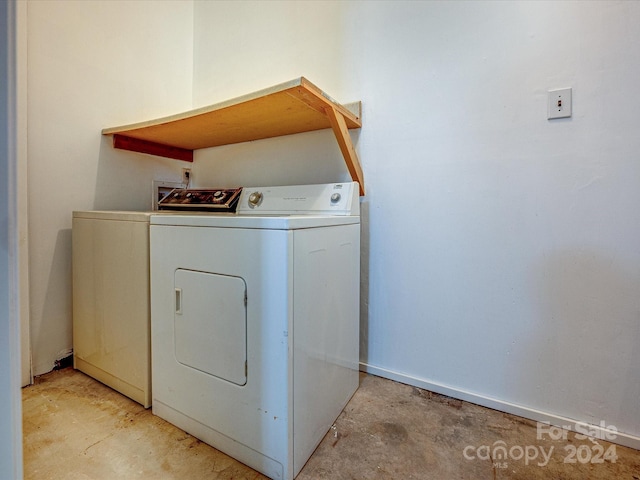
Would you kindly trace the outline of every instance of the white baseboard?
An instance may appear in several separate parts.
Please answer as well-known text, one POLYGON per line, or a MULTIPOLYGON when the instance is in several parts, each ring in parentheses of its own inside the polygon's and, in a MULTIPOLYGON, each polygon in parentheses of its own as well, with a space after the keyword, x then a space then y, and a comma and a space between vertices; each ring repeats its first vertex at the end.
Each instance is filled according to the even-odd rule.
MULTIPOLYGON (((436 383, 390 370, 360 362, 360 371, 392 380, 465 401, 485 407, 522 417, 538 422, 544 422, 557 427, 580 425, 583 431, 595 432, 597 438, 606 439, 611 438, 611 432, 599 425, 594 425, 579 419, 571 419, 548 412, 541 411, 475 393, 436 383)), ((615 438, 606 441, 635 449, 640 451, 640 437, 620 431, 616 431, 615 438)))

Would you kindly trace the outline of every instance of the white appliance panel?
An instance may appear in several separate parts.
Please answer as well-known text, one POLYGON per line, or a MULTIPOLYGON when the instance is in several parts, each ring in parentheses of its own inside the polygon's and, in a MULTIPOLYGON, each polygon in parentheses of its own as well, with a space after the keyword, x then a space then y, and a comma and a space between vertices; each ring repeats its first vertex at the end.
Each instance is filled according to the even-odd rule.
POLYGON ((153 412, 210 444, 274 478, 284 478, 285 472, 292 469, 284 453, 290 449, 293 435, 290 408, 292 404, 291 372, 288 367, 292 353, 290 333, 293 308, 291 274, 292 232, 279 230, 179 227, 151 225, 152 342, 153 412), (179 363, 174 356, 174 327, 175 301, 174 272, 179 269, 228 275, 245 279, 247 294, 247 313, 246 338, 247 370, 246 385, 240 386, 179 363))
POLYGON ((149 214, 141 212, 104 212, 73 212, 72 227, 73 328, 74 367, 91 376, 147 407, 151 405, 151 377, 149 285, 149 214))
POLYGON ((358 386, 359 382, 359 258, 360 254, 359 225, 294 230, 294 366, 294 473, 298 473, 335 420, 336 412, 341 412, 358 386))
POLYGON ((232 276, 180 269, 175 271, 175 308, 174 323, 175 357, 181 364, 239 385, 246 384, 246 285, 242 278, 232 276))

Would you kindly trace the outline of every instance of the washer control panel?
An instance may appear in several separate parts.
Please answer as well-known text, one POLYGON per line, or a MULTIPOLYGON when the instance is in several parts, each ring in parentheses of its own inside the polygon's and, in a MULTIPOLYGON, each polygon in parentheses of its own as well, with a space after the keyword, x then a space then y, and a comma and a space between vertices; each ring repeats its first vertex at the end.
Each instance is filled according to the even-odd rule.
POLYGON ((263 187, 243 187, 237 211, 238 215, 359 215, 359 190, 357 182, 347 182, 331 184, 263 187))
POLYGON ((235 188, 233 189, 174 189, 161 200, 158 203, 158 210, 178 210, 201 211, 235 212, 242 188, 235 188))

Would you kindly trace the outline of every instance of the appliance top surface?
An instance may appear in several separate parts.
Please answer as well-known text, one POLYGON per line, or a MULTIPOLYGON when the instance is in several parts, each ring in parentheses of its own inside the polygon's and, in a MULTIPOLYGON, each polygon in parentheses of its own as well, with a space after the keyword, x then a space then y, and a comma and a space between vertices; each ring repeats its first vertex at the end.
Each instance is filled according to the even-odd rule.
POLYGON ((73 211, 73 218, 80 219, 110 220, 125 221, 130 221, 149 222, 150 217, 155 212, 147 211, 73 211))
POLYGON ((201 212, 185 210, 135 211, 73 211, 73 218, 147 222, 157 225, 178 225, 284 229, 309 228, 321 226, 359 223, 359 188, 356 181, 330 184, 285 186, 243 187, 239 196, 236 212, 214 211, 201 212))
POLYGON ((285 230, 356 224, 360 224, 360 216, 300 215, 275 215, 271 216, 257 215, 212 214, 197 212, 180 214, 155 214, 151 216, 151 226, 178 226, 235 228, 285 230))

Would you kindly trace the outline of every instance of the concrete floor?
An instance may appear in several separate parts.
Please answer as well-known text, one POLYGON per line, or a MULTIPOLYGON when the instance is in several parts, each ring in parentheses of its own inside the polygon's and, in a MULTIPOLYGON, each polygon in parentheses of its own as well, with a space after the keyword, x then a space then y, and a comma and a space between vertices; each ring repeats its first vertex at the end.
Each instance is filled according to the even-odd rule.
MULTIPOLYGON (((438 479, 593 479, 640 480, 640 451, 588 439, 578 439, 570 432, 565 440, 537 439, 536 423, 527 420, 373 376, 362 374, 359 389, 299 475, 298 480, 438 479), (505 460, 489 456, 496 446, 505 446, 508 452, 505 460), (564 463, 575 458, 577 463, 564 463)), ((69 368, 39 377, 36 384, 23 390, 25 479, 181 479, 242 480, 267 478, 154 416, 148 410, 79 372, 69 368)))

